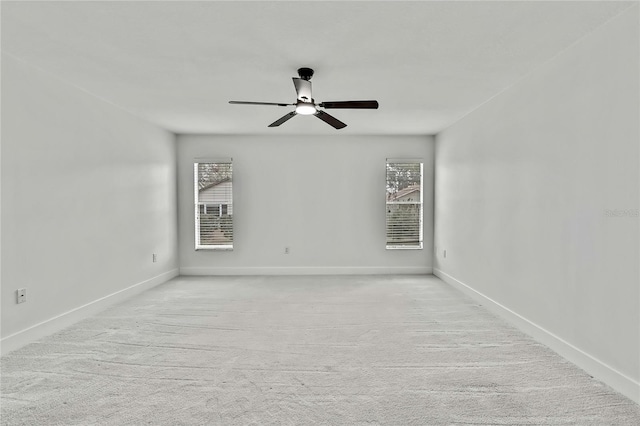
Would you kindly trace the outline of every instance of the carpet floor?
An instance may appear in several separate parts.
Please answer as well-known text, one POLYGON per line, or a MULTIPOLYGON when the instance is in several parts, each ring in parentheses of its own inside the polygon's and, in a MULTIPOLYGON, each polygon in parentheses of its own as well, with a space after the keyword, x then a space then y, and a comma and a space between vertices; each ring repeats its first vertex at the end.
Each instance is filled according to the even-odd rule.
POLYGON ((319 424, 334 425, 640 425, 640 407, 492 314, 434 276, 304 277, 179 277, 53 335, 2 357, 1 418, 2 425, 312 425, 319 424))

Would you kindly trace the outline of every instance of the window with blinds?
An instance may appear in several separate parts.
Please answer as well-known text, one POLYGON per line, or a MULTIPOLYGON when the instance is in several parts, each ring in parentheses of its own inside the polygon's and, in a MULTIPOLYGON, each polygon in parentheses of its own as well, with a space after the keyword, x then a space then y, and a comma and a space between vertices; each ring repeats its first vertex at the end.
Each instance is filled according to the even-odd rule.
POLYGON ((195 249, 224 249, 229 250, 233 249, 233 194, 232 163, 230 159, 222 161, 198 162, 194 163, 194 189, 195 211, 195 249))
POLYGON ((418 160, 387 160, 386 169, 386 249, 423 249, 423 163, 418 160))

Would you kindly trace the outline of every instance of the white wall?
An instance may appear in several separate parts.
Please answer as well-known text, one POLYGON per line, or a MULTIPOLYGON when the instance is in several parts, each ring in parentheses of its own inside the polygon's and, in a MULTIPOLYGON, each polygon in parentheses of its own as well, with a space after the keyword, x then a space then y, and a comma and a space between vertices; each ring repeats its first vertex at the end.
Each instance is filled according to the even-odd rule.
POLYGON ((586 37, 436 137, 435 242, 437 249, 434 272, 487 303, 559 352, 635 400, 640 401, 640 367, 639 218, 634 215, 639 206, 639 58, 638 5, 586 37), (632 209, 629 217, 608 217, 607 210, 632 209))
POLYGON ((162 281, 177 273, 176 151, 174 136, 28 65, 13 57, 3 54, 2 59, 2 343, 5 352, 67 324, 92 311, 162 281), (27 303, 16 304, 15 290, 27 287, 27 303), (152 263, 152 253, 158 253, 158 263, 152 263))
POLYGON ((178 137, 179 241, 181 274, 228 274, 401 273, 430 273, 432 256, 433 166, 433 137, 413 137, 279 136, 204 136, 182 135, 178 137), (199 157, 212 158, 233 157, 234 207, 234 251, 194 251, 193 176, 193 161, 199 157), (424 158, 425 168, 425 250, 385 250, 385 158, 417 158, 424 158), (290 247, 290 254, 284 254, 284 247, 290 247))

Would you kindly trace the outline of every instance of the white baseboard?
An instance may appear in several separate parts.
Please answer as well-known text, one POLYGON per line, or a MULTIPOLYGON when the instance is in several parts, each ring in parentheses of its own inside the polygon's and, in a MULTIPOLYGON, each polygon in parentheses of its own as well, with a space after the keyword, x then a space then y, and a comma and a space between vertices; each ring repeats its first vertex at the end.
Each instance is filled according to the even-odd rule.
POLYGON ((560 337, 541 327, 481 293, 450 275, 434 267, 433 274, 452 286, 460 290, 487 308, 535 339, 585 371, 640 405, 640 383, 622 373, 564 340, 560 337))
POLYGON ((4 355, 28 344, 59 331, 103 310, 108 307, 123 301, 133 296, 167 281, 172 278, 178 276, 179 271, 177 268, 136 284, 54 317, 8 336, 0 340, 0 353, 4 355))
POLYGON ((218 276, 223 275, 289 275, 406 275, 413 274, 417 275, 432 274, 432 267, 426 267, 416 266, 414 267, 184 267, 180 268, 180 275, 218 276))

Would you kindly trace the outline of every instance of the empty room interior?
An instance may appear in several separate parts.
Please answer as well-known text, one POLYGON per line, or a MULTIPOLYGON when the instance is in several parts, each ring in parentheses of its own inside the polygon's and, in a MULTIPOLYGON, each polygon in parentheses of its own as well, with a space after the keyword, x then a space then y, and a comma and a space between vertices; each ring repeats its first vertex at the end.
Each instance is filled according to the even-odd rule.
POLYGON ((239 424, 640 425, 640 31, 640 13, 637 1, 483 1, 225 2, 219 1, 1 2, 1 425, 239 424))

